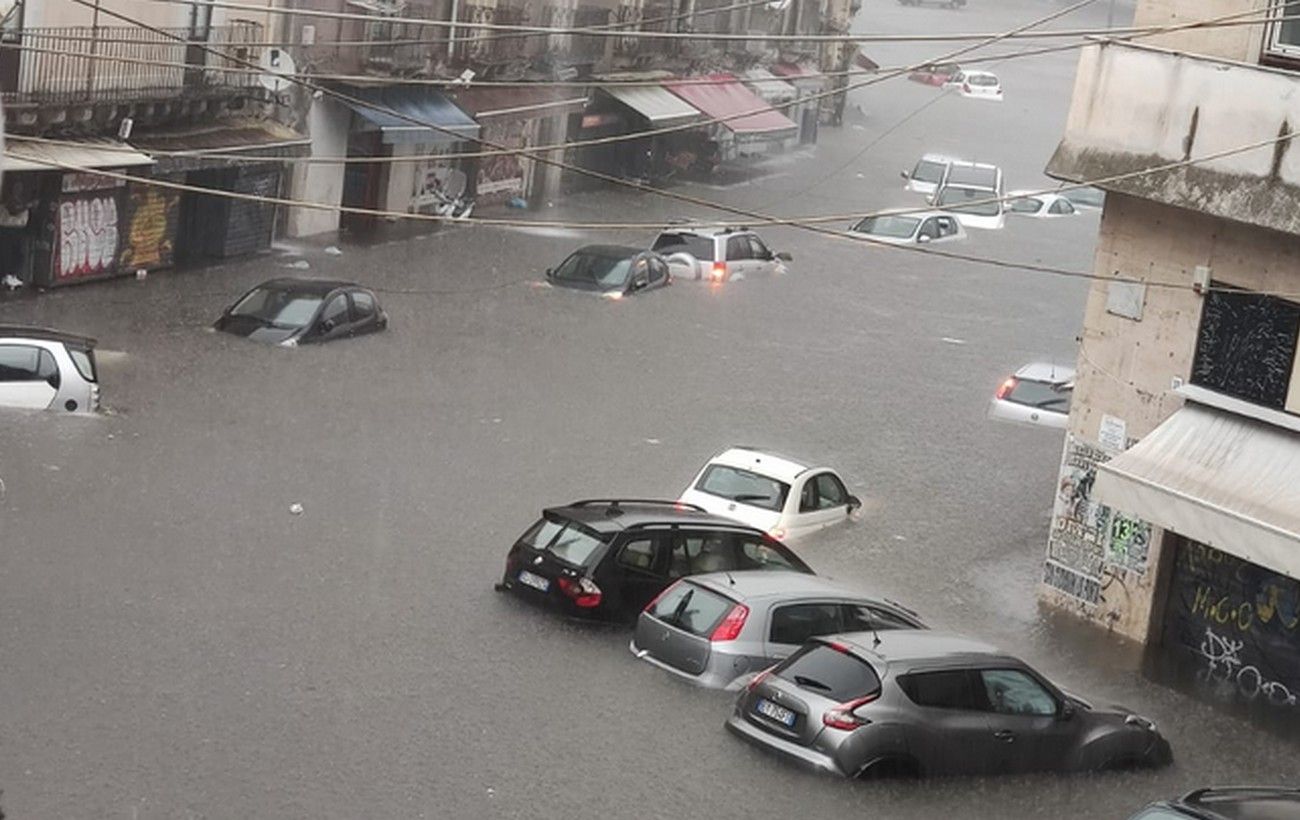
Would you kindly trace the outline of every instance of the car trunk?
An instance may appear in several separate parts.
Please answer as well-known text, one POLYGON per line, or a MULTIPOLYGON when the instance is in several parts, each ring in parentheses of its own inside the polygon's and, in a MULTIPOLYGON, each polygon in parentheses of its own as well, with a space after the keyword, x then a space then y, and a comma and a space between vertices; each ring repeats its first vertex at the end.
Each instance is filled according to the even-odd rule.
POLYGON ((741 708, 746 720, 769 733, 804 746, 811 746, 825 729, 821 718, 825 711, 836 706, 837 702, 799 687, 789 682, 769 675, 751 687, 742 695, 741 708))
POLYGON ((656 619, 647 613, 643 613, 638 620, 634 641, 640 652, 651 658, 690 675, 699 675, 707 668, 712 646, 707 637, 698 635, 656 619))
POLYGON ((687 581, 682 581, 671 587, 651 604, 638 620, 634 641, 639 651, 671 667, 690 675, 700 675, 707 667, 711 653, 713 632, 737 604, 730 599, 687 581))

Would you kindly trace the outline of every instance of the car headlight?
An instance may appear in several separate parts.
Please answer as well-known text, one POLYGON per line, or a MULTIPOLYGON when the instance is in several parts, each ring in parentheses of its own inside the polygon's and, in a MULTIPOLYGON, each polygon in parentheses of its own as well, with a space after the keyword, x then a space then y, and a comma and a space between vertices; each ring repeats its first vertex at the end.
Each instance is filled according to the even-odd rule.
POLYGON ((1139 715, 1134 714, 1126 715, 1125 722, 1128 725, 1132 725, 1137 726, 1150 732, 1156 732, 1156 726, 1154 722, 1149 719, 1139 715))
POLYGON ((280 342, 279 346, 290 348, 294 348, 298 346, 298 342, 297 338, 291 337, 280 342))

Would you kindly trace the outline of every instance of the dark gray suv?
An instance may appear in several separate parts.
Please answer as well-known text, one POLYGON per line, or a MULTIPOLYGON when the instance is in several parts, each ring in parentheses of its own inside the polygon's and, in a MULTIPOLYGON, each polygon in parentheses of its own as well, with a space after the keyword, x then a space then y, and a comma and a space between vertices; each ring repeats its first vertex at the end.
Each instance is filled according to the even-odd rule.
POLYGON ((920 630, 890 630, 813 639, 785 661, 755 678, 739 697, 726 726, 741 738, 812 768, 841 776, 888 775, 1004 774, 1043 770, 1072 771, 1164 765, 1171 761, 1170 747, 1151 721, 1118 707, 1102 707, 1065 693, 1019 659, 961 636, 920 630))

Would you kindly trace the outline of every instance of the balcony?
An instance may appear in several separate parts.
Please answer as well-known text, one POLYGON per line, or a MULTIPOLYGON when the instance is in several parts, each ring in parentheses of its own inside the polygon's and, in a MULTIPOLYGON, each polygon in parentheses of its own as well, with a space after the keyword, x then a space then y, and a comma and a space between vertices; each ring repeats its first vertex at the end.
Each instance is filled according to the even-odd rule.
MULTIPOLYGON (((139 103, 229 94, 259 88, 257 74, 243 71, 244 65, 233 59, 223 59, 185 41, 189 29, 175 29, 153 32, 135 26, 35 28, 23 30, 17 48, 7 47, 19 56, 0 63, 0 94, 6 107, 74 106, 107 103, 139 103), (225 68, 241 69, 234 72, 218 70, 225 68)), ((260 53, 256 44, 263 39, 262 26, 252 22, 211 29, 207 45, 240 59, 256 61, 260 53)))
MULTIPOLYGON (((456 53, 458 58, 465 63, 484 65, 496 65, 529 60, 544 51, 545 35, 530 35, 484 28, 471 27, 458 29, 458 37, 463 38, 457 46, 456 53)), ((468 4, 464 6, 459 19, 465 23, 484 25, 530 25, 530 15, 525 7, 489 4, 468 4)))
POLYGON ((1300 122, 1300 75, 1289 71, 1123 43, 1105 41, 1083 49, 1064 137, 1047 166, 1047 173, 1060 179, 1082 182, 1262 143, 1259 147, 1168 171, 1105 183, 1101 187, 1177 207, 1294 234, 1300 234, 1300 151, 1278 137, 1290 134, 1300 122))
MULTIPOLYGON (((670 32, 675 30, 674 12, 672 4, 648 4, 643 6, 636 2, 619 5, 615 22, 624 31, 670 32)), ((614 56, 626 59, 646 59, 672 54, 673 40, 630 36, 614 38, 614 56)))

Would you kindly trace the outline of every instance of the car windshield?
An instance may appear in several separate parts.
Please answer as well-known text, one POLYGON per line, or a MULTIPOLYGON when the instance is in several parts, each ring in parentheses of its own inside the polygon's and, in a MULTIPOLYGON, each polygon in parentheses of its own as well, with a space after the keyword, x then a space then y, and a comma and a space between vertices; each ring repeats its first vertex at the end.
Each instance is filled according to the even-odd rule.
POLYGON ((651 249, 665 256, 677 253, 686 253, 700 260, 711 261, 714 255, 714 243, 712 239, 691 233, 666 232, 659 235, 651 249))
POLYGON ((908 238, 914 233, 919 222, 919 218, 903 216, 879 216, 865 218, 855 226, 853 231, 869 234, 895 238, 908 238))
POLYGON ((881 682, 875 670, 865 662, 849 654, 819 642, 807 643, 798 651, 774 670, 775 676, 793 683, 801 688, 840 702, 844 702, 876 693, 880 690, 881 682))
POLYGON ((255 289, 238 302, 230 311, 231 316, 244 316, 258 319, 271 326, 297 329, 305 326, 315 314, 323 299, 320 295, 297 292, 281 288, 262 287, 255 289))
POLYGON ((1063 192, 1064 196, 1071 201, 1076 203, 1099 208, 1104 204, 1104 192, 1099 189, 1091 187, 1084 187, 1068 190, 1063 192))
POLYGON ((1001 212, 1001 206, 997 199, 997 194, 991 190, 948 186, 941 191, 936 202, 937 206, 947 211, 978 216, 998 216, 1001 212))
POLYGON ((740 468, 719 464, 709 466, 696 485, 696 489, 705 493, 748 505, 776 511, 783 509, 789 490, 789 484, 740 468))
POLYGON ((1022 405, 1064 413, 1068 413, 1073 390, 1067 386, 1032 380, 1018 380, 1014 388, 1005 396, 1005 400, 1022 405))
POLYGON ((944 163, 927 160, 921 160, 916 165, 910 177, 917 181, 931 183, 938 183, 941 179, 946 167, 944 163))
POLYGON ((554 272, 554 278, 563 280, 596 285, 603 288, 614 288, 626 283, 631 264, 631 257, 598 252, 578 251, 568 257, 554 272))
POLYGON ((949 171, 946 184, 954 186, 968 186, 980 188, 994 189, 998 188, 998 170, 995 166, 963 164, 954 164, 949 171))
POLYGON ((564 562, 578 566, 584 565, 604 542, 599 536, 575 523, 543 518, 537 522, 520 538, 521 542, 539 551, 548 552, 564 562))

